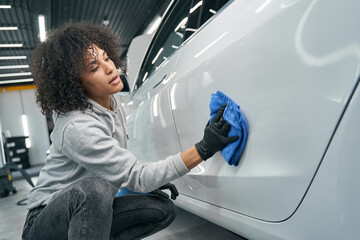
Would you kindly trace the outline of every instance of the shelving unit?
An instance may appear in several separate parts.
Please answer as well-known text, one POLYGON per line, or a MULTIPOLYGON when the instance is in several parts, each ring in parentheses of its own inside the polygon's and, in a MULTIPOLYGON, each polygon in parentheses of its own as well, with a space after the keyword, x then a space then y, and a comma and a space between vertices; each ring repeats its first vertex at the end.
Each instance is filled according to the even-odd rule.
POLYGON ((27 137, 23 136, 19 136, 17 137, 10 137, 6 138, 6 142, 4 148, 7 162, 10 162, 15 164, 20 168, 25 169, 30 168, 30 166, 28 150, 26 146, 26 141, 27 137))

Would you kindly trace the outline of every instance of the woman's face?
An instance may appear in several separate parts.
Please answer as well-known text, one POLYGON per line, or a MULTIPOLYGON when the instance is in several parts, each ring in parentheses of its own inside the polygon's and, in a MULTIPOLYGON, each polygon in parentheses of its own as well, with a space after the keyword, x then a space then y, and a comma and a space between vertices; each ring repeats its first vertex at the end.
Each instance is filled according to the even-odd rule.
POLYGON ((93 100, 104 106, 103 103, 108 103, 106 102, 110 99, 110 95, 118 92, 122 90, 123 86, 114 63, 107 55, 107 53, 102 49, 95 45, 91 45, 93 46, 88 49, 88 51, 84 58, 85 68, 80 75, 81 80, 85 91, 88 97, 93 100))

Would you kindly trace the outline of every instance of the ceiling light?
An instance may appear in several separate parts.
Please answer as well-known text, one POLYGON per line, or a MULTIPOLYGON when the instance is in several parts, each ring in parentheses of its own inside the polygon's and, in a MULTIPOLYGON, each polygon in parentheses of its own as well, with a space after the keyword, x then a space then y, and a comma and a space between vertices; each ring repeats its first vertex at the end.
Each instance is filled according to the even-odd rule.
POLYGON ((33 78, 28 78, 30 79, 23 79, 13 80, 1 81, 0 79, 0 84, 4 84, 17 83, 28 82, 32 82, 33 80, 33 78))
POLYGON ((0 74, 0 77, 7 77, 20 76, 24 76, 31 75, 31 72, 21 72, 19 73, 14 73, 0 74))
POLYGON ((38 19, 39 23, 39 31, 40 41, 43 42, 46 40, 45 24, 45 19, 44 15, 39 15, 38 19))
POLYGON ((11 5, 0 5, 0 9, 10 9, 11 7, 11 5))
POLYGON ((18 27, 0 27, 0 30, 18 30, 18 27))
POLYGON ((27 118, 26 114, 22 114, 21 118, 22 120, 23 129, 24 133, 24 136, 29 136, 29 130, 27 118))
POLYGON ((198 8, 202 5, 203 1, 199 1, 194 7, 190 9, 190 13, 192 13, 198 8))
POLYGON ((212 9, 209 9, 209 12, 213 14, 216 14, 216 11, 212 9))
POLYGON ((176 32, 180 29, 178 28, 184 28, 188 20, 188 17, 185 17, 177 26, 174 31, 175 32, 176 32))
POLYGON ((154 64, 160 55, 163 50, 163 48, 161 48, 158 52, 156 56, 154 58, 152 62, 152 64, 154 64))
POLYGON ((0 44, 0 49, 2 46, 2 48, 17 47, 23 47, 23 44, 0 44))
POLYGON ((103 17, 103 21, 102 21, 105 26, 107 26, 111 23, 110 22, 107 15, 103 17))
POLYGON ((27 56, 0 56, 0 60, 10 60, 23 59, 27 59, 27 56))
POLYGON ((10 69, 25 68, 29 68, 29 65, 12 65, 10 66, 0 66, 0 69, 10 69))

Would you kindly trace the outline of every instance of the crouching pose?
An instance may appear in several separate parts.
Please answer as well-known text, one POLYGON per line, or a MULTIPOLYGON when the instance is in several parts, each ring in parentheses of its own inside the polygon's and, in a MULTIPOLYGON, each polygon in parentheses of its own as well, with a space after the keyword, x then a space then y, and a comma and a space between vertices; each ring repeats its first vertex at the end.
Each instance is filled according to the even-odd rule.
POLYGON ((168 226, 173 220, 175 215, 173 202, 167 198, 152 194, 130 195, 115 197, 118 189, 125 187, 134 192, 150 192, 159 188, 171 187, 173 200, 176 196, 176 189, 169 182, 184 175, 197 165, 215 154, 229 143, 237 140, 237 137, 227 137, 230 126, 222 117, 225 105, 218 112, 212 122, 205 127, 203 139, 187 150, 157 162, 145 163, 138 161, 134 155, 126 149, 127 139, 124 111, 112 95, 122 90, 124 85, 117 72, 120 62, 118 40, 108 28, 85 23, 69 23, 50 32, 46 41, 38 45, 31 60, 31 68, 37 87, 37 101, 44 114, 53 116, 55 125, 51 137, 50 152, 40 173, 36 187, 32 189, 28 198, 28 212, 23 231, 23 239, 74 239, 78 240, 137 239, 150 235, 168 226))

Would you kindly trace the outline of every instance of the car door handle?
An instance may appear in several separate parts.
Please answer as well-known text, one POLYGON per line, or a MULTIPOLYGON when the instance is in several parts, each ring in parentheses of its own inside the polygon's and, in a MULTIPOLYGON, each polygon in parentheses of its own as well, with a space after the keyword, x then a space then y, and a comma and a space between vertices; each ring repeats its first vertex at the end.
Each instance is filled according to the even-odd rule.
POLYGON ((164 81, 167 76, 167 74, 165 74, 161 80, 157 83, 154 85, 153 89, 154 89, 164 81))

